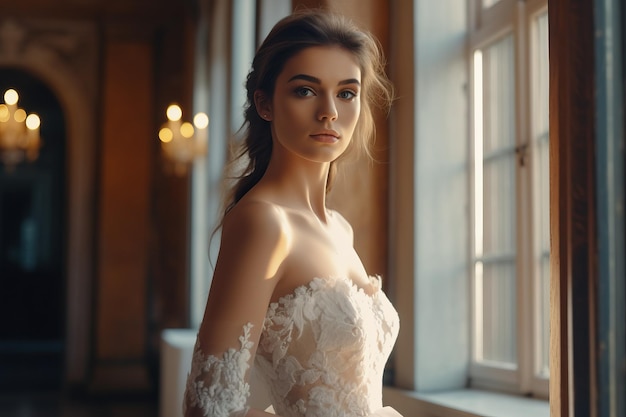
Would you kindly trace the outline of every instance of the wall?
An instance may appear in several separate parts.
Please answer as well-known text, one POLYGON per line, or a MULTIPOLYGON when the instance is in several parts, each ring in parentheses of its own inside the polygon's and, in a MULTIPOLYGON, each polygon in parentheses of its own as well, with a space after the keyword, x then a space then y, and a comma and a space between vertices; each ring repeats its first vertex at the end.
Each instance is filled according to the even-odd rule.
POLYGON ((113 391, 149 391, 155 388, 160 329, 167 327, 182 327, 188 325, 187 298, 187 245, 188 179, 169 176, 163 172, 156 134, 168 102, 179 101, 185 109, 190 102, 192 49, 193 14, 178 3, 165 1, 92 1, 88 2, 27 0, 18 2, 1 0, 0 64, 26 68, 41 77, 56 94, 63 107, 68 127, 67 170, 68 174, 67 227, 67 288, 66 365, 64 380, 68 387, 98 393, 113 391))

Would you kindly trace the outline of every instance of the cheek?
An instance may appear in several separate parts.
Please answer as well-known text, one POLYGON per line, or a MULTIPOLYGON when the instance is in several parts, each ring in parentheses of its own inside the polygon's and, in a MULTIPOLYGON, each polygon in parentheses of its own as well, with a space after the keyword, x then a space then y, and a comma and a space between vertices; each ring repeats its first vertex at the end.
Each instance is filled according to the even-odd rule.
POLYGON ((274 108, 276 112, 275 117, 282 119, 282 123, 287 124, 291 124, 306 117, 310 115, 310 111, 304 103, 300 102, 287 101, 282 103, 274 108))
POLYGON ((359 120, 360 112, 360 105, 355 105, 357 106, 350 106, 346 109, 344 113, 344 117, 346 124, 350 126, 351 126, 353 130, 359 120))

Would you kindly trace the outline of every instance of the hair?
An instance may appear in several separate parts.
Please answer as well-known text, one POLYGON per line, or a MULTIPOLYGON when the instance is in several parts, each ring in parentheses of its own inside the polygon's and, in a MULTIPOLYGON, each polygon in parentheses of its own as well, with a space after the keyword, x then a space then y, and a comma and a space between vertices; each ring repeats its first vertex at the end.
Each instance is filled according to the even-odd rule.
MULTIPOLYGON (((372 107, 379 107, 385 111, 389 110, 393 95, 391 83, 384 72, 385 63, 379 43, 371 34, 358 28, 354 23, 345 17, 322 9, 306 9, 297 11, 279 21, 273 28, 257 51, 246 81, 247 101, 244 111, 244 138, 241 150, 236 156, 234 163, 247 156, 247 165, 235 183, 225 204, 225 214, 262 178, 268 166, 272 152, 272 140, 270 123, 260 117, 256 108, 254 97, 256 91, 262 92, 269 101, 273 96, 276 80, 289 59, 306 48, 318 46, 338 46, 353 54, 359 63, 361 71, 361 110, 348 152, 355 148, 372 158, 371 148, 374 140, 375 130, 372 107)), ((330 190, 336 171, 336 161, 331 162, 326 192, 330 190)))

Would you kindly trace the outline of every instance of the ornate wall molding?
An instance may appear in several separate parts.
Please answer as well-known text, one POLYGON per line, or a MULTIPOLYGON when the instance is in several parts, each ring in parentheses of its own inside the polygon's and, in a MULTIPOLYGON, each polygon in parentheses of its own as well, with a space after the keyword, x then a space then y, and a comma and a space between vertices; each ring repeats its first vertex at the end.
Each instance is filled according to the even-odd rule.
POLYGON ((64 111, 66 125, 67 163, 67 214, 68 219, 66 261, 67 276, 66 377, 68 383, 73 384, 84 382, 86 376, 89 354, 92 319, 91 309, 94 266, 94 250, 93 246, 95 186, 96 146, 98 135, 96 125, 98 82, 99 41, 97 28, 94 22, 73 20, 13 18, 0 19, 0 67, 11 67, 24 70, 41 79, 56 95, 64 111))
POLYGON ((97 86, 97 77, 98 41, 96 27, 92 22, 32 19, 23 19, 9 18, 0 20, 0 66, 8 66, 21 67, 34 73, 39 76, 55 90, 61 99, 64 95, 66 85, 61 84, 60 79, 66 79, 91 102, 94 98, 97 86))

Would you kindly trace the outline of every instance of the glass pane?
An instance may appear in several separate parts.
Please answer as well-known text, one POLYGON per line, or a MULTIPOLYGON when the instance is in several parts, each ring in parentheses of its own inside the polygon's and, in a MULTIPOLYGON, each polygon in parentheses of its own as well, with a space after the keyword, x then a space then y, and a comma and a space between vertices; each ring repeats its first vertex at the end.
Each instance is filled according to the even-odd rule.
POLYGON ((513 364, 517 364, 516 333, 516 295, 515 262, 510 262, 491 264, 483 264, 482 289, 482 323, 478 323, 482 326, 482 360, 513 364))
POLYGON ((513 35, 508 35, 474 54, 474 167, 475 255, 482 260, 476 262, 475 275, 475 341, 477 360, 502 363, 508 366, 517 364, 516 335, 517 331, 515 257, 516 243, 516 188, 515 121, 515 68, 513 35))
POLYGON ((515 81, 513 39, 512 35, 508 35, 483 50, 477 50, 474 55, 474 169, 475 255, 478 257, 496 254, 511 254, 515 249, 515 147, 515 81))
POLYGON ((535 194, 537 200, 535 217, 537 221, 536 229, 538 234, 537 257, 539 276, 536 280, 536 317, 538 341, 536 355, 538 359, 538 376, 549 378, 549 328, 550 262, 550 234, 549 201, 550 197, 549 184, 549 74, 548 51, 548 13, 543 13, 536 18, 534 28, 535 32, 533 50, 535 65, 533 69, 533 93, 532 100, 534 137, 535 141, 534 149, 536 153, 535 170, 536 179, 534 183, 537 187, 535 194))
POLYGON ((495 151, 515 146, 515 69, 513 36, 509 35, 483 50, 483 113, 484 121, 483 152, 485 156, 495 151))
POLYGON ((484 9, 488 8, 499 2, 501 0, 482 0, 482 5, 484 9))
POLYGON ((499 254, 509 254, 515 251, 516 230, 515 219, 516 212, 515 207, 515 168, 516 160, 515 155, 511 153, 485 162, 483 169, 484 180, 483 191, 483 217, 484 255, 499 254))
POLYGON ((537 215, 539 231, 539 235, 540 243, 538 248, 540 252, 549 251, 550 247, 550 236, 549 201, 550 197, 549 190, 549 143, 547 139, 539 140, 536 147, 538 160, 537 172, 538 178, 536 182, 539 191, 535 194, 538 196, 537 215))
POLYGON ((537 156, 537 171, 538 197, 539 201, 538 208, 538 215, 540 231, 540 252, 549 251, 549 93, 548 40, 548 15, 546 13, 539 16, 536 21, 536 38, 535 52, 537 64, 534 73, 534 91, 532 107, 534 111, 533 115, 537 156))
POLYGON ((550 291, 550 259, 549 254, 541 258, 541 272, 539 294, 540 299, 539 308, 540 308, 539 333, 540 341, 539 346, 539 377, 549 378, 549 337, 550 328, 549 324, 550 314, 550 305, 549 301, 550 291))
POLYGON ((535 117, 535 125, 538 134, 547 133, 549 128, 549 69, 548 60, 549 56, 548 47, 548 14, 544 13, 536 18, 535 54, 535 58, 537 62, 534 83, 535 87, 533 108, 536 112, 535 117))

